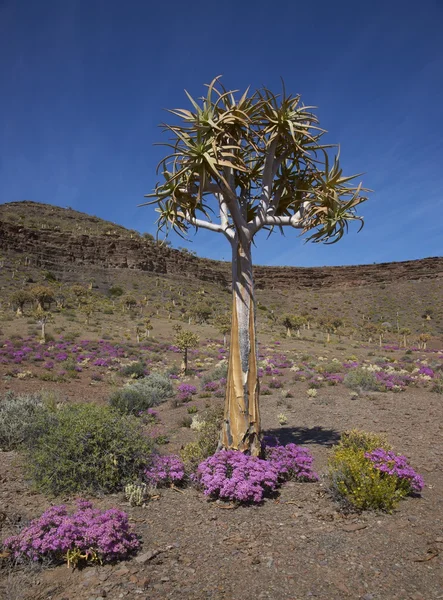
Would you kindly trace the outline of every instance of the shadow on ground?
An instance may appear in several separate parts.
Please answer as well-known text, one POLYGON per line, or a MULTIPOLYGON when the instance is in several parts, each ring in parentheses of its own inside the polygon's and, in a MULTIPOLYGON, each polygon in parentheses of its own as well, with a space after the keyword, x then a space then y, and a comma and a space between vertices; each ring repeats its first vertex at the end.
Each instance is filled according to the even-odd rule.
POLYGON ((340 438, 340 434, 337 430, 324 428, 320 426, 310 428, 296 427, 283 427, 276 429, 268 429, 262 432, 264 435, 277 437, 277 438, 281 444, 285 445, 289 443, 302 444, 317 444, 325 446, 331 446, 337 443, 340 438))

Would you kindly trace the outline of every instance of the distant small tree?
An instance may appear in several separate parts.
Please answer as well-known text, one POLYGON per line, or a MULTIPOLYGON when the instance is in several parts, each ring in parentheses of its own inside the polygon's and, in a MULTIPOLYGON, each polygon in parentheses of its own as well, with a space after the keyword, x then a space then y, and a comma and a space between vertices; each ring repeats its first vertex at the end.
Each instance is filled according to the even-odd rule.
POLYGON ((429 333, 423 333, 419 335, 419 348, 425 350, 426 350, 427 346, 427 342, 430 340, 431 336, 429 333))
POLYGON ((136 337, 137 343, 139 343, 148 337, 150 337, 150 332, 153 328, 150 318, 146 318, 142 323, 138 323, 136 327, 136 337))
POLYGON ((400 335, 403 336, 403 345, 405 349, 407 346, 407 339, 410 334, 411 336, 411 332, 410 328, 404 327, 399 330, 400 335))
POLYGON ((291 338, 293 326, 292 315, 287 314, 285 315, 284 315, 282 319, 282 323, 286 329, 286 336, 291 338))
POLYGON ((388 333, 392 330, 392 325, 388 322, 383 322, 377 326, 377 330, 379 337, 379 345, 381 348, 385 335, 388 333))
POLYGON ((226 314, 220 314, 215 317, 214 321, 214 325, 217 329, 223 336, 223 346, 226 347, 226 335, 230 332, 231 324, 231 320, 230 315, 226 314))
POLYGON ((191 332, 182 329, 180 325, 174 327, 176 333, 174 341, 175 345, 182 351, 182 356, 181 373, 184 374, 187 372, 188 366, 188 350, 194 348, 198 345, 199 341, 199 337, 195 334, 191 332))
POLYGON ((368 340, 371 344, 372 342, 374 337, 377 333, 377 326, 373 323, 369 321, 365 322, 364 321, 364 325, 361 327, 361 331, 363 339, 368 340))
POLYGON ((302 314, 306 322, 307 329, 310 330, 311 328, 311 324, 313 320, 313 316, 307 311, 303 311, 302 314))
POLYGON ((54 297, 53 290, 46 286, 39 285, 31 288, 31 293, 37 304, 37 309, 45 310, 46 305, 50 305, 54 301, 54 297))
POLYGON ((190 312, 193 317, 197 323, 206 323, 211 316, 213 311, 212 307, 206 302, 201 301, 197 301, 193 306, 191 306, 190 312))
POLYGON ((89 299, 81 304, 79 308, 82 313, 84 314, 86 319, 84 323, 89 326, 91 317, 96 310, 97 307, 95 302, 91 299, 89 299))
POLYGON ((54 297, 57 309, 62 309, 65 307, 66 301, 66 296, 62 289, 57 289, 54 293, 54 297))
POLYGON ((150 333, 153 329, 153 326, 151 321, 150 318, 146 318, 143 323, 143 326, 146 333, 146 337, 150 337, 150 333))
POLYGON ((131 295, 126 295, 128 296, 124 296, 121 300, 121 304, 123 307, 123 309, 129 311, 134 309, 137 305, 137 300, 131 295))
POLYGON ((79 307, 81 303, 86 301, 86 299, 89 295, 89 290, 83 286, 79 284, 75 284, 71 286, 70 290, 71 294, 75 297, 77 304, 79 307))
POLYGON ((33 297, 28 291, 24 290, 18 290, 11 295, 11 301, 12 305, 16 311, 17 315, 19 316, 23 315, 24 309, 25 304, 31 303, 33 301, 33 297))
POLYGON ((287 337, 291 337, 293 329, 296 331, 298 337, 300 337, 300 333, 302 326, 306 324, 306 319, 300 315, 296 315, 288 314, 284 316, 282 322, 286 329, 286 333, 287 337))
POLYGON ((173 302, 168 302, 167 304, 166 302, 165 308, 168 313, 168 317, 169 321, 172 317, 172 314, 174 310, 174 306, 173 302))
POLYGON ((51 313, 39 307, 34 311, 33 315, 36 321, 41 327, 41 340, 44 344, 46 341, 46 327, 47 323, 52 322, 53 318, 51 313))
POLYGON ((330 341, 330 335, 336 332, 338 328, 343 325, 343 320, 337 317, 328 316, 322 317, 319 321, 320 325, 327 335, 327 339, 326 340, 328 344, 330 341))

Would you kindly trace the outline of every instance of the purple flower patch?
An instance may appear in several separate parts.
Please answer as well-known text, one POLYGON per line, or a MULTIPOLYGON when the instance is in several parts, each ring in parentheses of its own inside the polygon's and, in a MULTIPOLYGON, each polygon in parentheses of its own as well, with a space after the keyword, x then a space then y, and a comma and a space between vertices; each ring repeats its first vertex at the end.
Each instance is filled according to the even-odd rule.
POLYGON ((424 486, 424 481, 421 475, 417 474, 415 470, 409 465, 407 458, 403 455, 396 455, 393 451, 388 451, 382 448, 378 448, 370 452, 364 454, 370 460, 375 468, 385 474, 397 477, 397 478, 406 482, 410 485, 412 492, 420 492, 424 486))
POLYGON ((126 558, 140 547, 139 541, 129 525, 127 514, 116 509, 110 509, 103 512, 92 508, 91 503, 79 499, 77 511, 69 515, 64 505, 51 507, 38 518, 34 520, 17 535, 8 538, 4 541, 4 545, 12 554, 15 559, 38 561, 45 558, 54 563, 59 563, 64 560, 68 552, 73 552, 77 550, 86 557, 92 557, 95 552, 101 561, 107 562, 126 558))
POLYGON ((175 455, 154 455, 152 462, 149 468, 145 470, 144 477, 148 484, 158 487, 163 487, 182 483, 185 476, 185 468, 183 463, 179 457, 175 455))

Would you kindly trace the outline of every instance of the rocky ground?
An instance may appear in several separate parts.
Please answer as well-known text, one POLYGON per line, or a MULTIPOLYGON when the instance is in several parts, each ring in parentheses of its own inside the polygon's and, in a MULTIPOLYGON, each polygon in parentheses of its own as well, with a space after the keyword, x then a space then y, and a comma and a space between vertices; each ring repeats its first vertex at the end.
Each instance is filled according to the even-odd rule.
MULTIPOLYGON (((288 368, 280 377, 293 396, 283 402, 278 389, 261 399, 263 428, 284 440, 307 446, 315 456, 315 466, 321 477, 318 483, 286 483, 277 498, 267 499, 261 506, 241 507, 207 500, 196 488, 165 489, 144 508, 130 508, 121 494, 92 499, 96 507, 119 507, 126 511, 143 544, 139 553, 130 560, 113 565, 72 570, 64 566, 11 566, 7 559, 0 559, 0 597, 5 600, 53 600, 138 598, 142 600, 170 598, 235 600, 252 597, 276 600, 315 598, 323 600, 359 599, 368 600, 433 600, 443 597, 443 513, 442 509, 443 405, 440 395, 431 392, 429 386, 410 386, 403 392, 372 392, 353 397, 343 384, 321 387, 316 398, 307 397, 307 382, 293 381, 293 373, 288 368), (405 499, 392 514, 379 513, 345 514, 329 495, 326 476, 328 452, 343 431, 354 427, 370 431, 385 432, 396 451, 407 455, 415 469, 425 477, 426 486, 421 497, 405 499), (283 412, 288 422, 281 427, 278 416, 283 412)), ((2 538, 17 531, 28 520, 39 515, 53 503, 74 503, 72 498, 49 499, 33 491, 23 479, 18 454, 3 451, 0 455, 0 525, 2 538)), ((187 405, 175 407, 169 402, 159 407, 161 423, 170 438, 164 452, 175 452, 196 434, 179 425, 187 413, 187 405)), ((110 389, 106 381, 91 386, 89 379, 48 384, 71 400, 105 401, 110 389)), ((12 389, 36 389, 42 383, 35 379, 22 381, 9 377, 2 382, 12 389)), ((303 347, 303 342, 290 340, 278 348, 290 358, 303 347)), ((197 398, 192 402, 199 410, 222 403, 222 398, 197 398)), ((413 358, 425 360, 429 355, 417 353, 413 358)), ((327 349, 329 359, 335 350, 327 349)), ((314 354, 316 348, 303 349, 314 354)))

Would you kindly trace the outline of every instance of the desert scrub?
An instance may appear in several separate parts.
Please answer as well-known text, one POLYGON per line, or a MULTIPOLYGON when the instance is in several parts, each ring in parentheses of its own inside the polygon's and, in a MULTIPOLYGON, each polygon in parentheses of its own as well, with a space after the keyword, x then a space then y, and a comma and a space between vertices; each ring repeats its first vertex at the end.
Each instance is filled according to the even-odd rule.
POLYGON ((123 414, 132 414, 136 415, 163 402, 168 398, 173 396, 174 392, 171 381, 165 376, 158 373, 153 373, 148 376, 136 382, 127 385, 112 394, 109 401, 111 406, 123 414))
POLYGON ((328 463, 329 469, 330 488, 332 495, 348 509, 361 510, 373 509, 391 512, 398 502, 406 496, 420 491, 424 485, 422 479, 408 464, 406 457, 394 454, 383 436, 354 430, 345 434, 341 441, 333 450, 328 463), (378 444, 385 444, 384 448, 378 444))
POLYGON ((362 368, 356 368, 348 372, 344 379, 344 384, 349 388, 358 391, 358 390, 367 391, 381 391, 381 387, 374 373, 362 368))
POLYGON ((443 394, 443 375, 439 375, 441 376, 435 378, 431 389, 432 392, 440 394, 443 394))
POLYGON ((0 450, 7 451, 15 449, 21 445, 29 435, 29 431, 38 414, 47 410, 43 403, 40 395, 16 395, 11 392, 7 392, 0 400, 0 450))
POLYGON ((377 448, 382 448, 386 450, 391 450, 392 448, 385 435, 356 429, 352 429, 343 432, 340 439, 339 445, 344 448, 352 450, 356 452, 360 451, 369 452, 377 448))
POLYGON ((220 436, 221 425, 223 418, 223 413, 221 410, 211 409, 199 417, 199 424, 197 441, 191 442, 185 445, 180 452, 180 456, 188 472, 194 471, 200 462, 212 455, 216 452, 220 436))
POLYGON ((26 464, 29 477, 38 489, 44 493, 53 495, 74 493, 83 491, 93 493, 107 493, 121 490, 127 482, 138 478, 149 460, 152 444, 142 431, 141 426, 135 418, 121 415, 115 410, 90 404, 78 405, 73 404, 62 408, 55 413, 38 415, 32 428, 34 434, 29 438, 26 464))
POLYGON ((139 379, 144 377, 146 373, 146 369, 145 365, 141 362, 135 362, 125 366, 121 368, 120 372, 123 376, 130 377, 133 379, 139 379))

